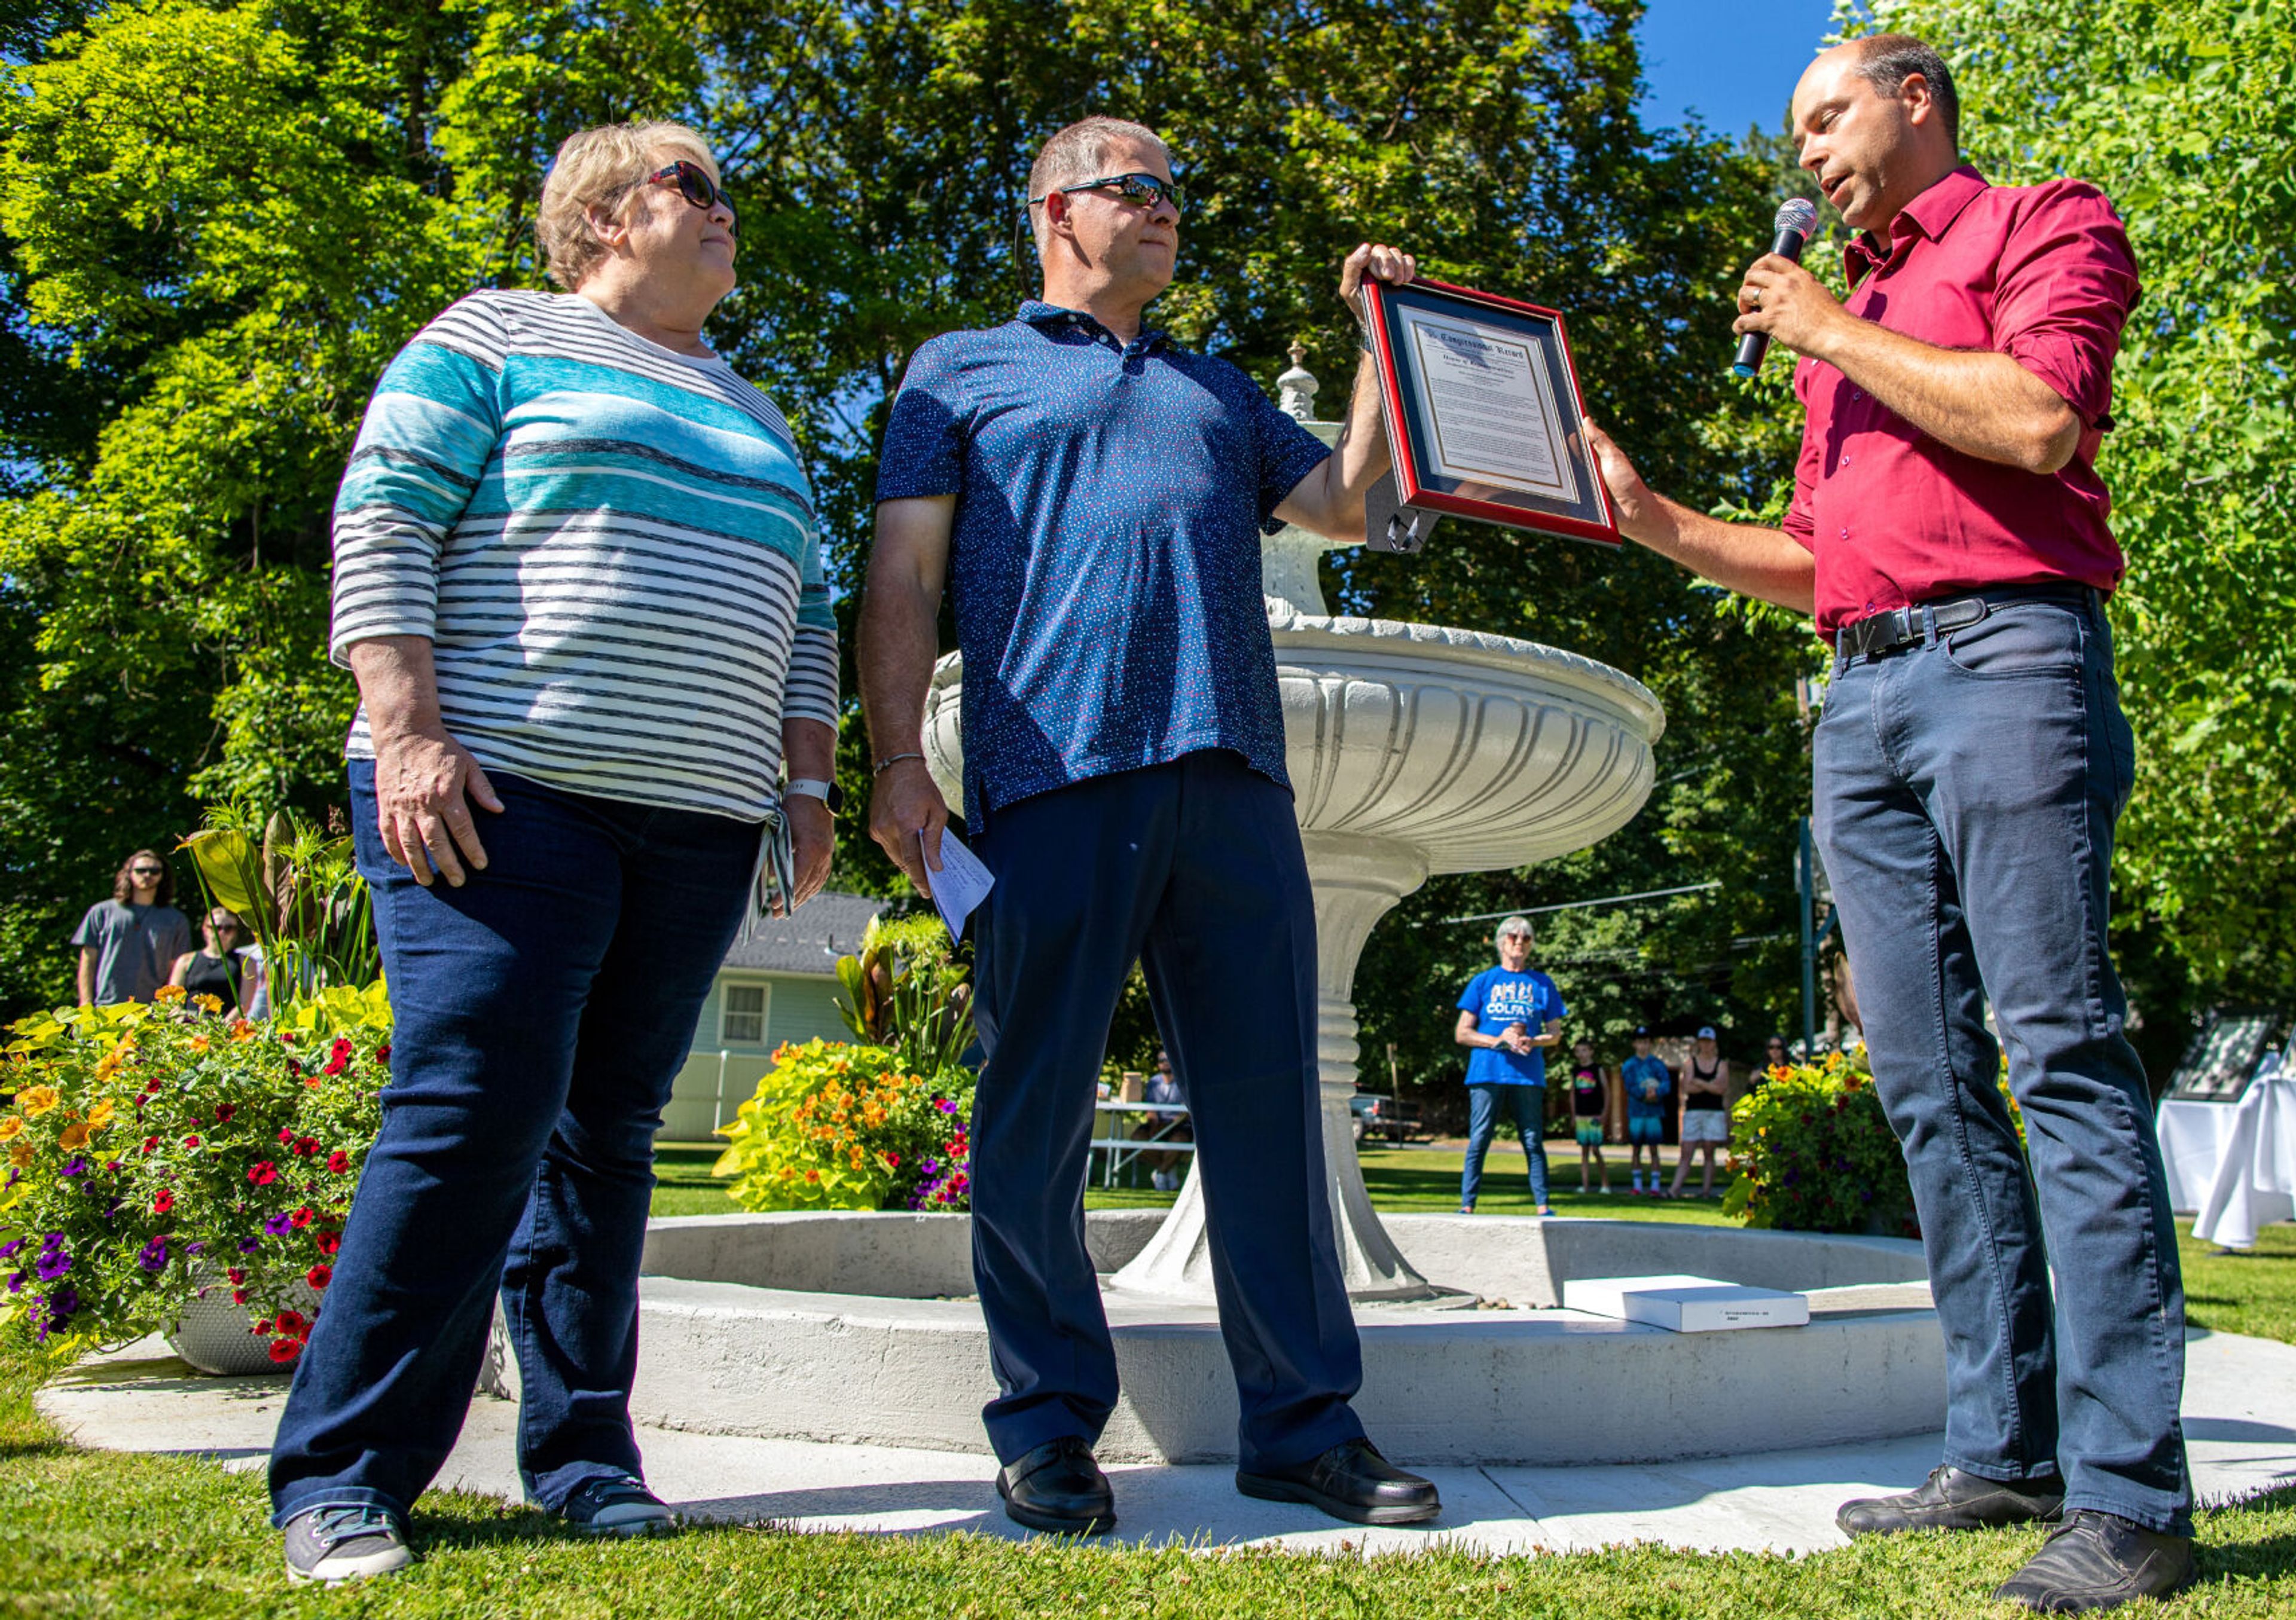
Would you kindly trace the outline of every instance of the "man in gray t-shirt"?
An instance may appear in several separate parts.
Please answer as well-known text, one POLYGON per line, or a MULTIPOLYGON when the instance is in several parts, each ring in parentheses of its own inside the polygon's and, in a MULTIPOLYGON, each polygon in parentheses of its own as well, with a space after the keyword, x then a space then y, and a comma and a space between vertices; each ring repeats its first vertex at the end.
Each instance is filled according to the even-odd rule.
POLYGON ((78 999, 81 1006, 149 1002, 168 979, 175 960, 193 946, 188 919, 172 905, 172 878, 162 857, 148 848, 130 856, 115 880, 115 897, 91 907, 70 942, 78 948, 78 999))

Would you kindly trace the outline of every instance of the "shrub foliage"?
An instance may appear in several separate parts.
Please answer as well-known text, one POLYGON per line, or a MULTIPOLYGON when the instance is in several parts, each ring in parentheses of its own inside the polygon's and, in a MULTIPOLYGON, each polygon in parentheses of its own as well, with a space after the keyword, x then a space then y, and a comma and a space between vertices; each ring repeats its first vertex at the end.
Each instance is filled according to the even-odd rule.
POLYGON ((1910 1187, 1901 1151, 1864 1064, 1836 1052, 1819 1064, 1775 1068, 1760 1088, 1740 1100, 1733 1109, 1732 1182, 1724 1209, 1755 1228, 1909 1236, 1915 1232, 1910 1187))
POLYGON ((817 1041, 783 1047, 734 1122, 718 1131, 731 1141, 713 1169, 718 1176, 734 1178, 727 1195, 745 1209, 758 1211, 816 1209, 962 1210, 970 1207, 969 1126, 974 1082, 969 1071, 955 1068, 922 1075, 912 1071, 890 1048, 817 1041))

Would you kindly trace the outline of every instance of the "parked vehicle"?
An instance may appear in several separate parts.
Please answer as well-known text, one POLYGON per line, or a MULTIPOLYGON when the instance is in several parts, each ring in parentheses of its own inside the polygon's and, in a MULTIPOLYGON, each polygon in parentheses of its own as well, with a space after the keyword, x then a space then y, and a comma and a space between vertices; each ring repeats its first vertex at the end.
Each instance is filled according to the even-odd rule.
POLYGON ((1353 1137, 1357 1143, 1375 1135, 1395 1143, 1409 1141, 1420 1133, 1419 1107, 1415 1102, 1404 1101, 1389 1095, 1358 1092, 1350 1100, 1353 1137))

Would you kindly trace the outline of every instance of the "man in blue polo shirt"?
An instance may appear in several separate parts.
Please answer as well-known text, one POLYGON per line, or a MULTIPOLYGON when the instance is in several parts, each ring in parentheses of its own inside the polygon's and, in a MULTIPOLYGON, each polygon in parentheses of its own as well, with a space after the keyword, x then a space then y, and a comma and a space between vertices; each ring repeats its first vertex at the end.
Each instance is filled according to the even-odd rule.
MULTIPOLYGON (((944 584, 951 588, 964 669, 964 806, 971 840, 996 882, 973 920, 981 1068, 972 1133, 974 1264, 1000 1394, 983 1411, 1009 1516, 1037 1529, 1097 1534, 1114 1525, 1113 1496, 1091 1452, 1118 1395, 1117 1365, 1081 1219, 1095 1081, 1118 994, 1137 959, 1193 1114, 1221 1323, 1239 1388, 1239 1489, 1368 1524, 1417 1523, 1439 1510, 1434 1486, 1383 1461, 1351 1409, 1361 1362, 1327 1204, 1317 1097, 1315 920, 1285 765, 1282 715, 1260 583, 1260 536, 1290 520, 1343 541, 1362 538, 1365 492, 1388 463, 1367 364, 1337 447, 1328 451, 1230 364, 1186 352, 1141 319, 1173 275, 1181 208, 1164 144, 1143 127, 1093 118, 1054 135, 1031 169, 1029 202, 1044 291, 999 328, 944 334, 917 348, 893 405, 880 464, 876 537, 858 632, 860 686, 876 765, 870 830, 922 891, 930 892, 948 809, 922 765, 920 734, 944 584)), ((1365 274, 1408 281, 1409 256, 1366 243, 1346 259, 1340 290, 1352 305, 1365 274)))

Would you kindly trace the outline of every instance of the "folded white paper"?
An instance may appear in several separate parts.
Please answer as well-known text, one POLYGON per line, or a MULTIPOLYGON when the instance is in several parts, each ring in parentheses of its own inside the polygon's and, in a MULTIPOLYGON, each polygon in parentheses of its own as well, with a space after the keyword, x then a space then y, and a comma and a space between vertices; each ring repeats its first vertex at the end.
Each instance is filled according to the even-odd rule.
MULTIPOLYGON (((952 832, 944 827, 939 842, 940 869, 935 872, 926 862, 934 903, 954 942, 961 940, 965 920, 993 887, 994 876, 952 832)), ((924 845, 922 829, 918 834, 922 852, 924 845)))

